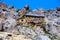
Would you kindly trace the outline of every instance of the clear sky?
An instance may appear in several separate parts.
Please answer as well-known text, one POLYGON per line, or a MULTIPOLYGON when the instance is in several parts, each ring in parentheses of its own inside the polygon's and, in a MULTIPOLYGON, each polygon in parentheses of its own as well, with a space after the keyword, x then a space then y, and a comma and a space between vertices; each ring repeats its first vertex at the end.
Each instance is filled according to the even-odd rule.
POLYGON ((49 8, 54 8, 58 6, 60 7, 60 0, 0 0, 1 2, 5 2, 9 5, 13 4, 15 8, 20 8, 24 7, 24 5, 28 4, 30 7, 30 9, 40 8, 51 9, 49 8))

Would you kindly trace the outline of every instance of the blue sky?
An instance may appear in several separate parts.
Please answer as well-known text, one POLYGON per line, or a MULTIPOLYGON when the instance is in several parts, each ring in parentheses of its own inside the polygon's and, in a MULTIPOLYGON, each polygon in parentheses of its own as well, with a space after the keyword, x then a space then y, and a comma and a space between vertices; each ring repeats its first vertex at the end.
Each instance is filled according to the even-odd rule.
POLYGON ((0 0, 1 2, 5 2, 9 5, 8 6, 12 4, 13 4, 15 8, 23 8, 24 6, 24 5, 28 4, 30 7, 30 9, 41 8, 47 9, 54 8, 58 6, 60 7, 60 0, 0 0))

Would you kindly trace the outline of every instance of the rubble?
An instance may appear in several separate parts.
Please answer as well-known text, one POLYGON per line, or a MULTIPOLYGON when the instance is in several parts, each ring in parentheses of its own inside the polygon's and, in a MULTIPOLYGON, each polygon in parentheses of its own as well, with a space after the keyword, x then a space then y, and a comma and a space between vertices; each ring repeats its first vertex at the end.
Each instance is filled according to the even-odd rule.
POLYGON ((42 8, 37 8, 38 9, 30 10, 29 6, 27 5, 24 8, 20 8, 20 9, 15 9, 13 5, 10 6, 9 8, 7 5, 4 3, 3 2, 0 2, 0 40, 8 40, 9 39, 9 40, 60 40, 60 8, 58 7, 56 9, 49 9, 49 10, 46 10, 42 8), (8 34, 9 34, 9 35, 8 34), (8 36, 7 36, 8 35, 8 36))
POLYGON ((10 33, 4 32, 0 32, 0 39, 3 40, 33 40, 23 35, 17 35, 10 33))

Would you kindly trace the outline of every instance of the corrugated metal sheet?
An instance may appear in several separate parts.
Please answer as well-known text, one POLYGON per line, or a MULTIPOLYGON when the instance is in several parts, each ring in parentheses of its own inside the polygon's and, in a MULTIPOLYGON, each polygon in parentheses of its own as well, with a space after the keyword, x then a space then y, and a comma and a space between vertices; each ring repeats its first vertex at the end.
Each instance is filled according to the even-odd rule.
POLYGON ((29 16, 42 16, 43 18, 44 14, 41 14, 33 13, 28 13, 24 15, 29 16))

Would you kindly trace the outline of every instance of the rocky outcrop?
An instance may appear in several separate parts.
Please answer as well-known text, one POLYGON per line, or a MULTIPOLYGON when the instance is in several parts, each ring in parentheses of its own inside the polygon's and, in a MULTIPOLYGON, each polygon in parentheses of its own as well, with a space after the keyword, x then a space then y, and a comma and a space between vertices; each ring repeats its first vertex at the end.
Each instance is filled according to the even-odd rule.
MULTIPOLYGON (((15 9, 14 6, 12 5, 9 7, 5 3, 0 2, 0 40, 8 40, 9 38, 10 40, 60 40, 60 8, 59 7, 55 9, 49 9, 49 10, 46 10, 42 8, 37 8, 37 9, 31 10, 29 9, 29 6, 27 5, 24 8, 21 8, 21 9, 15 9), (24 22, 24 23, 19 23, 18 19, 20 19, 23 18, 23 16, 25 17, 24 15, 32 15, 32 16, 44 16, 44 21, 42 25, 40 22, 41 26, 38 25, 38 26, 35 25, 36 22, 38 24, 39 21, 41 20, 39 18, 37 19, 36 17, 35 19, 33 18, 32 19, 34 19, 32 23, 31 20, 30 20, 30 23, 27 22, 24 22), (30 13, 30 14, 29 13, 30 13), (37 14, 37 15, 36 14, 37 14)), ((29 18, 30 19, 30 18, 29 18)), ((27 19, 28 20, 28 19, 27 19)), ((23 21, 23 20, 22 21, 23 21)))

